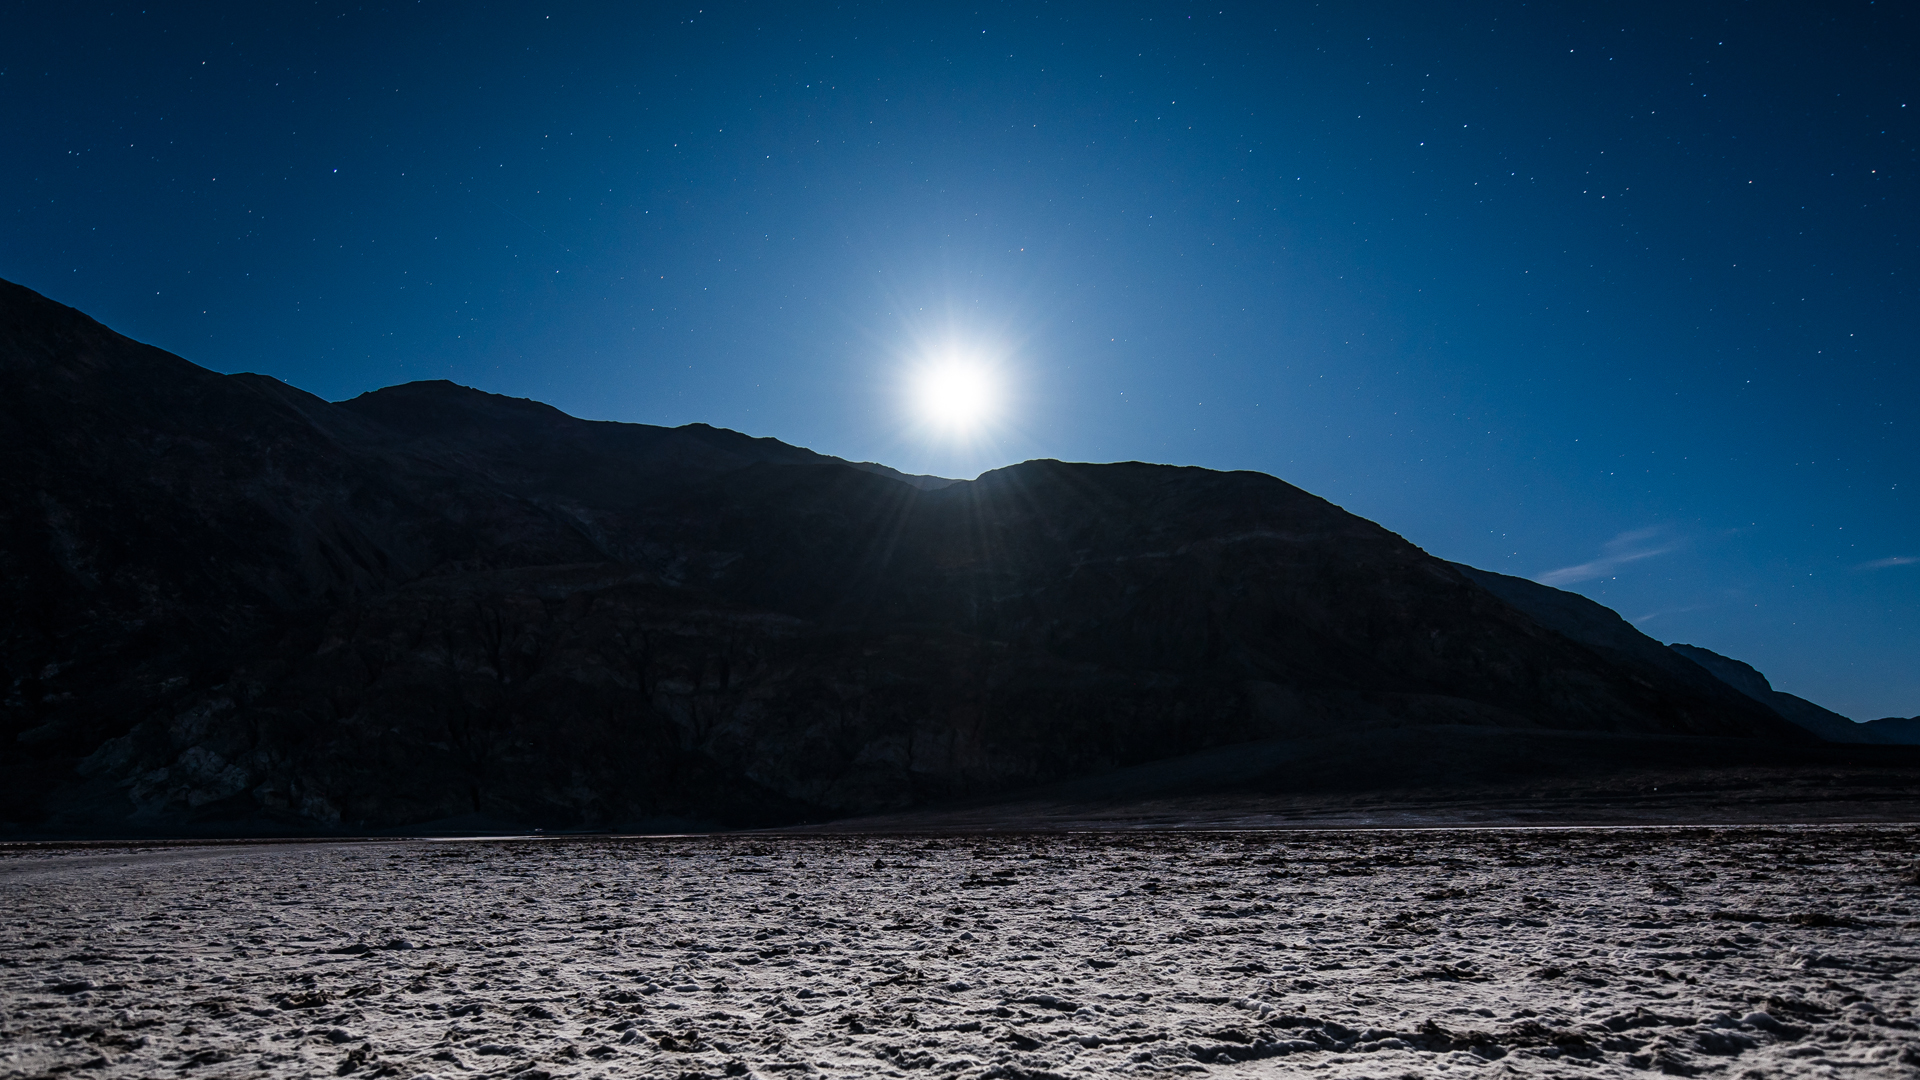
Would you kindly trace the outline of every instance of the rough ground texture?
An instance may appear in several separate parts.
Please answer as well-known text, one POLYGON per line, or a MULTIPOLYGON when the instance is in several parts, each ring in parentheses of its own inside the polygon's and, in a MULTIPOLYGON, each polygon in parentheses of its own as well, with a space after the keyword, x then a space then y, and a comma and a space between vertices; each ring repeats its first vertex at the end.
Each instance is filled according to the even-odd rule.
POLYGON ((735 836, 630 840, 405 842, 147 849, 10 849, 0 856, 0 902, 12 915, 0 937, 0 1076, 720 1077, 741 1076, 1091 1077, 1199 1073, 1229 1076, 1641 1075, 1913 1077, 1920 1068, 1920 923, 1911 825, 934 837, 735 836))

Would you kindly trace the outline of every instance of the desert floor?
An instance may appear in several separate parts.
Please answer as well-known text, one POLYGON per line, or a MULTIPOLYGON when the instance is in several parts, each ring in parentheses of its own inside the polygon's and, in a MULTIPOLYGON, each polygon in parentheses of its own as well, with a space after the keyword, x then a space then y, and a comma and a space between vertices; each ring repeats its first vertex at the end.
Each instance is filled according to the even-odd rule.
POLYGON ((1920 1076, 1920 827, 1785 826, 943 836, 746 836, 0 848, 0 1076, 716 1077, 765 1076, 1087 1077, 1189 1073, 1363 1077, 1538 1075, 1920 1076))

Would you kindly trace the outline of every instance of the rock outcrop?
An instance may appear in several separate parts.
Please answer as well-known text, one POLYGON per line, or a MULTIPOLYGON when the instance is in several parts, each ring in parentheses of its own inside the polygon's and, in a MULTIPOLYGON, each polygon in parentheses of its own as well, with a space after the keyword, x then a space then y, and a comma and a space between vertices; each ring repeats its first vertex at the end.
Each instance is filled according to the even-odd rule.
POLYGON ((543 405, 441 383, 412 383, 333 404, 261 375, 219 375, 119 335, 28 290, 0 282, 0 585, 5 591, 0 819, 37 829, 225 827, 368 829, 455 818, 607 826, 668 818, 769 823, 904 806, 1109 770, 1251 739, 1443 725, 1781 740, 1805 736, 1770 709, 1681 664, 1518 607, 1504 584, 1429 556, 1393 533, 1268 475, 1140 464, 1025 462, 964 483, 912 476, 698 424, 677 428, 581 421, 543 405))

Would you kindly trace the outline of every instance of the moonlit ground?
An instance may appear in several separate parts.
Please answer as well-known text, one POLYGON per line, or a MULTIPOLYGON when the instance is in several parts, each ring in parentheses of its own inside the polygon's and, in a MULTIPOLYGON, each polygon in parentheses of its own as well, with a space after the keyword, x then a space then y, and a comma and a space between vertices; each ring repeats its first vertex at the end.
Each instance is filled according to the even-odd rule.
POLYGON ((1920 1074, 1920 922, 1914 862, 1920 827, 1843 826, 953 837, 742 837, 88 849, 0 848, 0 901, 11 916, 0 936, 0 1076, 765 1076, 1086 1077, 1202 1073, 1230 1076, 1641 1075, 1913 1077, 1920 1074))

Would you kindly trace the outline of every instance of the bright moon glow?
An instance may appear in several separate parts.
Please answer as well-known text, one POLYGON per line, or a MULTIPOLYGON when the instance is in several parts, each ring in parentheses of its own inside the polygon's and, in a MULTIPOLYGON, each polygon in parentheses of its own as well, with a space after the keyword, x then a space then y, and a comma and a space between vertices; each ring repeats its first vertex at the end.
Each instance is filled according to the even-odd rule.
POLYGON ((918 374, 914 389, 915 403, 921 415, 927 422, 951 432, 962 433, 975 429, 991 419, 997 405, 997 389, 992 374, 984 364, 963 358, 954 358, 931 365, 918 374))

